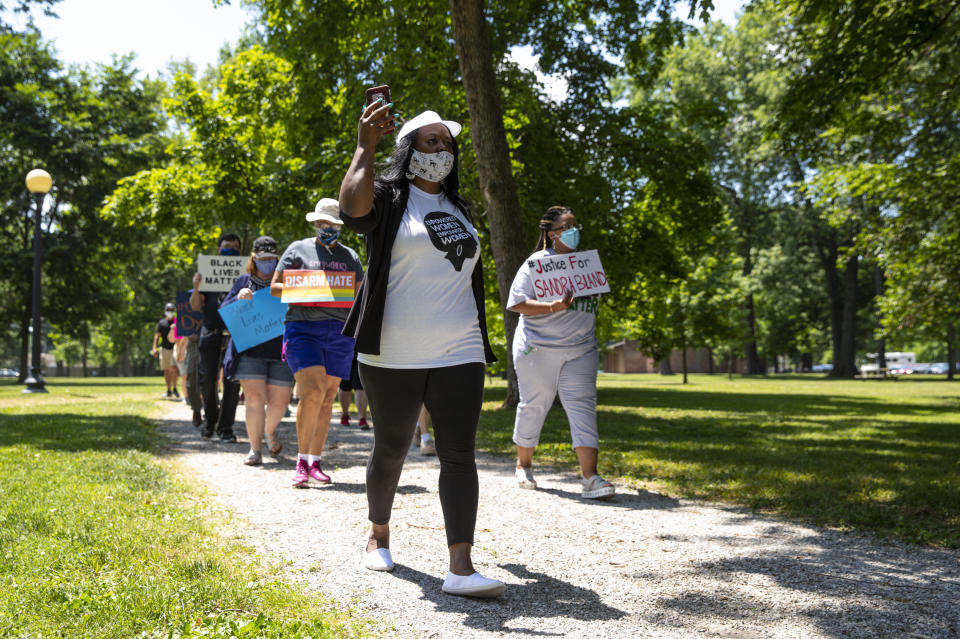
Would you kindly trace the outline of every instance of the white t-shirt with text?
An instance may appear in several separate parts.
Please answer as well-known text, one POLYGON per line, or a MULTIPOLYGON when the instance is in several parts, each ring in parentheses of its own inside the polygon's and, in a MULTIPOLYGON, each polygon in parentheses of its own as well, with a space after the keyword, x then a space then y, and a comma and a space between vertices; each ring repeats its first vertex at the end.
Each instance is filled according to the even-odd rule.
POLYGON ((358 361, 368 365, 392 368, 434 368, 486 361, 476 304, 471 285, 473 271, 480 256, 478 236, 474 227, 444 194, 428 194, 411 184, 407 205, 393 245, 381 333, 380 355, 358 353, 358 361))

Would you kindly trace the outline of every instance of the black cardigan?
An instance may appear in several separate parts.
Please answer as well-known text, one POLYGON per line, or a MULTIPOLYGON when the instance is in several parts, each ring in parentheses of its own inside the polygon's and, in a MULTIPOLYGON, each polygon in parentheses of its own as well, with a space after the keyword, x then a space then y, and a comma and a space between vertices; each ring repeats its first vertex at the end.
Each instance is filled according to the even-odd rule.
MULTIPOLYGON (((409 188, 387 186, 379 183, 375 185, 374 205, 370 213, 362 217, 352 217, 340 210, 344 226, 364 236, 368 260, 367 270, 356 300, 351 308, 343 330, 343 335, 352 336, 356 339, 355 352, 379 355, 382 324, 387 292, 392 249, 407 203, 409 188)), ((485 316, 482 259, 477 261, 472 277, 472 288, 478 312, 478 318, 487 364, 496 361, 488 339, 485 316)), ((472 224, 472 217, 463 202, 455 200, 455 204, 472 224)))

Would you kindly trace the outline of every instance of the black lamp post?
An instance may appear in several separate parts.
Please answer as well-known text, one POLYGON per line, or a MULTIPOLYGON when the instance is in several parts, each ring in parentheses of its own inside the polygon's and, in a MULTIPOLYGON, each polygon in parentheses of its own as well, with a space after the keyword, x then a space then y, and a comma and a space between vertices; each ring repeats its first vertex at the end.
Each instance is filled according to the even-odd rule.
POLYGON ((41 291, 41 218, 43 199, 52 186, 51 176, 45 171, 41 169, 33 169, 26 177, 26 185, 29 191, 35 195, 36 213, 34 231, 34 257, 32 302, 33 328, 32 358, 30 375, 25 379, 26 388, 23 393, 46 393, 45 382, 42 370, 41 359, 41 321, 40 317, 41 291))

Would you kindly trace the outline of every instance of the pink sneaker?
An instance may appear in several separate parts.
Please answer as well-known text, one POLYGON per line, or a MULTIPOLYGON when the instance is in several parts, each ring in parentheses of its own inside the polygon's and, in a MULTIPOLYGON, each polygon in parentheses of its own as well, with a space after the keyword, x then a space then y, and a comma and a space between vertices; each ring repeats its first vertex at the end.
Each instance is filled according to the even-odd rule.
POLYGON ((367 422, 366 418, 360 418, 358 422, 358 427, 362 430, 368 430, 371 428, 367 422))
POLYGON ((310 477, 309 468, 305 459, 298 458, 295 474, 292 484, 294 488, 306 488, 310 477))
POLYGON ((309 468, 309 477, 315 481, 324 484, 330 484, 331 480, 329 476, 324 473, 321 468, 320 461, 316 460, 309 468))
POLYGON ((340 420, 340 424, 344 426, 348 426, 350 423, 350 418, 348 414, 346 413, 342 413, 341 416, 340 420))

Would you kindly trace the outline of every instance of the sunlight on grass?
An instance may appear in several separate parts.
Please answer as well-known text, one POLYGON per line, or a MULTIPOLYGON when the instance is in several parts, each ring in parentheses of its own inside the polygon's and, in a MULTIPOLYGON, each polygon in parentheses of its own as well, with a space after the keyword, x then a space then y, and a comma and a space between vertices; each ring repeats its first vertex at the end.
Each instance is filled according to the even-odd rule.
POLYGON ((20 395, 20 386, 0 385, 0 600, 0 636, 130 637, 135 636, 275 637, 288 636, 340 637, 361 635, 360 625, 340 613, 317 611, 331 606, 282 582, 275 569, 258 561, 250 550, 223 536, 210 518, 216 514, 206 507, 169 461, 160 461, 154 455, 158 443, 150 417, 159 416, 161 385, 150 380, 62 380, 51 380, 49 395, 20 395))

